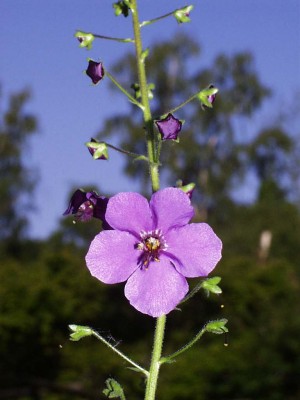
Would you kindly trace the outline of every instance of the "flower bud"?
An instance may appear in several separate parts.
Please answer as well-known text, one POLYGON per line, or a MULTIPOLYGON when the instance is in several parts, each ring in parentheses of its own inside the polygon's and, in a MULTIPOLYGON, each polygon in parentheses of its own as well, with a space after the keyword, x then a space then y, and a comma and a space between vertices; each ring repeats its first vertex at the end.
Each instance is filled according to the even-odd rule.
POLYGON ((93 34, 84 32, 82 31, 77 31, 74 36, 77 38, 80 44, 79 46, 83 48, 84 47, 86 47, 89 51, 92 47, 92 42, 93 42, 95 38, 93 34))
POLYGON ((198 98, 201 102, 204 107, 212 108, 215 100, 218 89, 211 84, 205 89, 199 92, 197 96, 198 98))
POLYGON ((178 135, 181 130, 182 126, 182 122, 176 118, 170 113, 169 113, 166 118, 156 121, 155 122, 156 125, 161 135, 162 140, 176 140, 178 139, 178 135))
POLYGON ((104 70, 102 62, 97 62, 91 59, 89 59, 89 63, 86 73, 91 79, 94 85, 100 82, 103 78, 105 73, 104 70))
POLYGON ((91 137, 91 141, 84 144, 87 146, 87 147, 90 153, 96 161, 97 160, 106 160, 109 158, 108 155, 107 147, 106 143, 102 142, 99 142, 92 138, 91 137))
POLYGON ((174 14, 175 17, 178 23, 183 23, 190 22, 190 18, 189 17, 190 13, 193 8, 193 5, 189 5, 189 6, 184 7, 175 11, 174 14))

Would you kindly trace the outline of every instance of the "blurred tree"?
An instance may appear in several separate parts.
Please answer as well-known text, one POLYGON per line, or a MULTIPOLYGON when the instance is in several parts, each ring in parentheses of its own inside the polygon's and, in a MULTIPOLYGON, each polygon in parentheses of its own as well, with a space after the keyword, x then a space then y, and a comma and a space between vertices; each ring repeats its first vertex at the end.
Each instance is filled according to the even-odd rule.
POLYGON ((33 204, 32 195, 36 182, 36 176, 26 163, 26 153, 29 138, 37 129, 36 118, 25 111, 26 105, 30 97, 29 91, 23 91, 10 97, 7 111, 3 112, 0 118, 0 195, 1 199, 0 208, 0 240, 11 238, 15 240, 20 238, 24 235, 28 222, 28 211, 32 209, 33 204))

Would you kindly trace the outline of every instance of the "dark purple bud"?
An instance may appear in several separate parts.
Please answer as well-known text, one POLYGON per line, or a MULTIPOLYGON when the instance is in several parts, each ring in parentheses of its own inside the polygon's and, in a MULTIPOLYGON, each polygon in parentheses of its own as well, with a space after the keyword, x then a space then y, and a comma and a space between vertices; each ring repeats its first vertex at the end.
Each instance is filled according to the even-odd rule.
POLYGON ((62 215, 74 215, 75 220, 86 222, 93 218, 97 218, 101 220, 103 224, 103 229, 111 229, 105 219, 105 215, 107 206, 109 199, 103 196, 99 196, 94 192, 84 192, 83 190, 77 189, 73 194, 70 201, 69 205, 67 209, 62 215))
POLYGON ((156 125, 161 135, 163 141, 164 140, 177 140, 179 132, 181 131, 182 126, 182 122, 176 118, 170 113, 169 113, 166 118, 156 121, 155 122, 156 125))
POLYGON ((89 58, 89 63, 86 73, 91 79, 94 84, 96 84, 102 80, 104 76, 104 70, 102 62, 97 62, 90 59, 89 58))

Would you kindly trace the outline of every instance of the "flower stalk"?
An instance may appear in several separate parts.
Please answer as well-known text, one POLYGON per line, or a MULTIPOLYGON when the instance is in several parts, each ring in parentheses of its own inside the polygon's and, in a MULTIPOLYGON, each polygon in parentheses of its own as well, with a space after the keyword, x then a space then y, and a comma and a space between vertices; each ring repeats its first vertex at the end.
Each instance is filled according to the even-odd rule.
MULTIPOLYGON (((158 191, 160 186, 158 165, 159 163, 157 150, 160 139, 155 135, 148 95, 148 87, 145 66, 145 58, 143 55, 142 41, 140 32, 141 26, 139 20, 137 4, 137 0, 132 0, 131 7, 135 43, 137 67, 139 84, 141 94, 141 100, 144 107, 143 111, 143 115, 147 136, 147 150, 149 162, 149 169, 152 187, 152 191, 154 192, 158 191)), ((159 374, 160 362, 163 344, 166 320, 166 316, 164 315, 157 318, 151 362, 147 382, 145 394, 145 400, 155 400, 155 396, 159 374)))
POLYGON ((148 95, 148 89, 146 73, 143 52, 139 18, 137 4, 137 0, 132 0, 131 7, 133 26, 134 33, 137 68, 139 85, 141 93, 141 99, 143 107, 143 117, 147 134, 147 150, 149 161, 149 170, 153 192, 156 192, 160 188, 159 179, 159 175, 157 153, 156 149, 158 141, 157 137, 154 132, 153 123, 148 95))

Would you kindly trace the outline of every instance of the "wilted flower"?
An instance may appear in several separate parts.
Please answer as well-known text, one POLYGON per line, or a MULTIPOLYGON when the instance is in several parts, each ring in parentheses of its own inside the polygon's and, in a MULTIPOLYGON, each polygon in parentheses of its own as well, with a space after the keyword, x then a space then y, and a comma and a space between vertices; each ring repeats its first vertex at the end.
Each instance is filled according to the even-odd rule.
POLYGON ((108 155, 107 146, 104 142, 99 142, 92 138, 91 137, 91 141, 84 144, 87 146, 87 147, 90 153, 96 161, 97 160, 106 160, 108 159, 108 155))
POLYGON ((86 192, 78 188, 73 194, 70 201, 69 205, 63 215, 74 215, 75 219, 84 222, 89 221, 92 217, 100 219, 102 221, 104 229, 110 229, 110 227, 107 223, 105 219, 105 214, 107 206, 109 199, 103 196, 97 195, 94 191, 86 192))
POLYGON ((93 83, 96 84, 102 80, 105 74, 102 62, 97 62, 90 59, 89 58, 89 62, 88 67, 86 71, 86 74, 91 78, 93 83))
POLYGON ((133 307, 143 313, 156 317, 166 314, 173 310, 188 292, 188 284, 186 278, 207 276, 214 268, 221 257, 222 242, 215 234, 209 225, 205 223, 198 223, 188 224, 194 213, 189 197, 181 190, 176 188, 166 188, 153 194, 149 204, 144 197, 137 193, 120 193, 110 198, 105 216, 106 220, 114 230, 100 232, 93 240, 86 256, 86 262, 91 274, 104 283, 113 284, 127 281, 125 288, 125 295, 133 307))
POLYGON ((179 132, 181 131, 182 126, 182 122, 176 118, 170 113, 169 113, 166 118, 156 121, 155 122, 156 125, 161 135, 163 141, 164 140, 177 140, 179 132))

